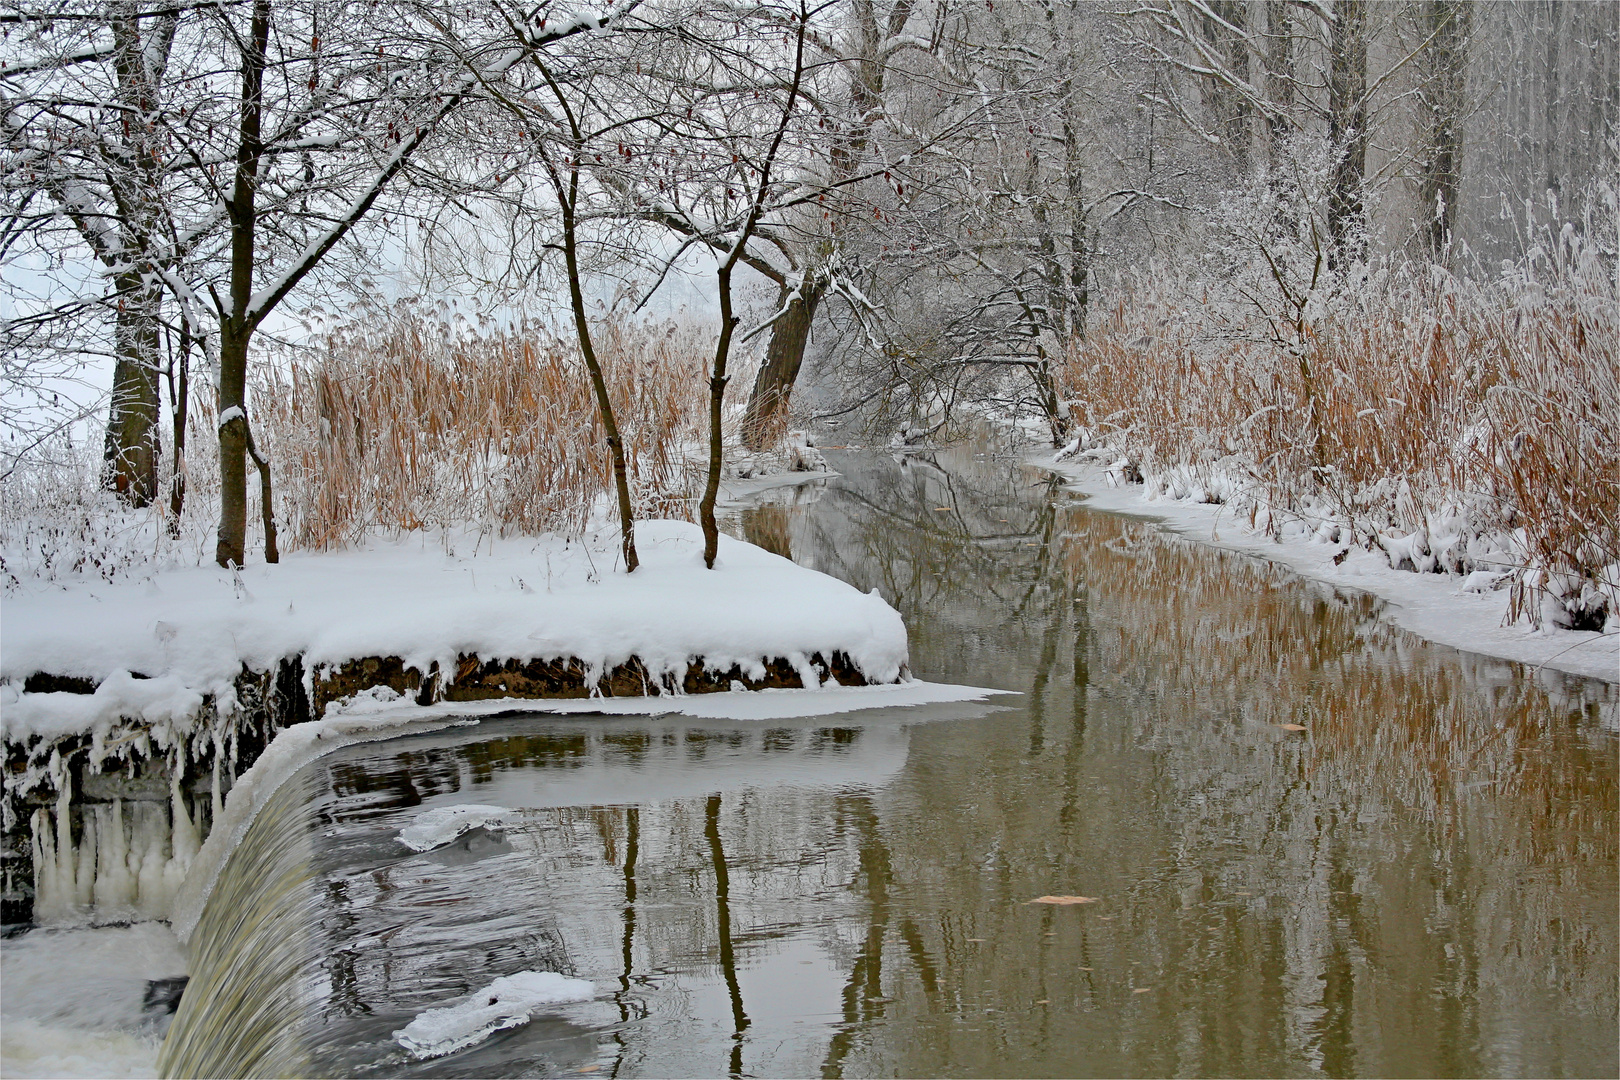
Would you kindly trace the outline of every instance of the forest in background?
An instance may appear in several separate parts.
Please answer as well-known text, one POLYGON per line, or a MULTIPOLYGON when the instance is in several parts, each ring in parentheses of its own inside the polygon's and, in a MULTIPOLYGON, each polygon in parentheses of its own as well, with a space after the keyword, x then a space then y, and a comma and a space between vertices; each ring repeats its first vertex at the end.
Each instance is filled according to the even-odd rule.
POLYGON ((619 520, 711 507, 722 460, 771 450, 790 425, 852 425, 917 444, 982 419, 1025 422, 1045 440, 1172 494, 1228 503, 1259 527, 1304 523, 1334 543, 1384 546, 1393 566, 1491 574, 1529 621, 1598 629, 1620 609, 1620 319, 1616 313, 1620 4, 1314 1, 714 3, 709 0, 482 6, 251 1, 155 6, 129 2, 1 9, 5 225, 4 498, 7 584, 59 573, 119 573, 157 558, 273 554, 276 523, 289 543, 316 546, 459 520, 498 530, 575 529, 616 502, 619 520), (668 326, 643 316, 664 281, 700 277, 717 304, 668 326), (110 402, 63 390, 95 365, 114 369, 110 402), (473 317, 444 317, 459 296, 473 317))

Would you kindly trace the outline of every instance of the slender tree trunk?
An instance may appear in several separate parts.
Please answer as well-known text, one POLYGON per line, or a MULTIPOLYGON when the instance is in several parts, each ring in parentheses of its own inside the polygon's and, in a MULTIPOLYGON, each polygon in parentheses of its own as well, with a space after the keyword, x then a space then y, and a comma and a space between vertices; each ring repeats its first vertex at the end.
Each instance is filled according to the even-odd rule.
POLYGON ((562 202, 565 263, 578 342, 590 376, 609 450, 621 523, 621 553, 628 573, 633 573, 640 565, 635 543, 633 505, 628 485, 626 455, 612 402, 590 333, 577 258, 576 210, 578 191, 578 155, 576 150, 568 197, 562 202))
POLYGON ((717 273, 721 319, 714 363, 710 381, 709 425, 710 429, 709 458, 704 492, 699 505, 700 526, 704 537, 703 556, 706 568, 713 569, 718 550, 718 529, 715 512, 723 460, 722 418, 724 393, 729 379, 727 370, 731 340, 738 320, 733 313, 731 289, 732 260, 722 265, 717 273))
POLYGON ((270 22, 270 0, 255 0, 249 41, 242 53, 242 114, 232 197, 227 207, 231 223, 230 312, 221 318, 219 408, 219 461, 221 476, 221 513, 215 557, 220 566, 243 565, 246 527, 246 452, 248 440, 245 394, 247 356, 254 325, 250 319, 256 222, 256 194, 261 144, 262 89, 270 22))
POLYGON ((774 325, 764 361, 757 375, 742 424, 742 437, 745 447, 756 452, 776 444, 785 431, 791 394, 801 367, 815 313, 824 294, 825 282, 807 277, 774 325))
POLYGON ((1333 265, 1359 257, 1365 237, 1365 217, 1363 195, 1367 141, 1366 88, 1367 60, 1367 0, 1337 0, 1330 36, 1329 137, 1336 158, 1332 185, 1328 201, 1328 227, 1333 265))
POLYGON ((1290 0, 1267 0, 1266 97, 1272 108, 1267 118, 1268 152, 1273 173, 1277 173, 1288 159, 1286 141, 1294 128, 1292 116, 1295 99, 1293 76, 1293 46, 1294 24, 1290 0))
POLYGON ((170 494, 170 527, 173 534, 178 536, 180 520, 183 511, 186 492, 186 467, 185 450, 189 403, 189 357, 193 342, 188 325, 182 325, 179 345, 168 371, 168 376, 173 426, 173 471, 170 494))

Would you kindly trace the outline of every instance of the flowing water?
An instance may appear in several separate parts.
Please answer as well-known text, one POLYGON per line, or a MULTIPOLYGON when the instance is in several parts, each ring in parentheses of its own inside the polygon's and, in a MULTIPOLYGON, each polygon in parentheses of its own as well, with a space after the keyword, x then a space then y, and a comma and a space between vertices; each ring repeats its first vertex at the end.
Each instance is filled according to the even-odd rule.
POLYGON ((165 1066, 182 1073, 445 1076, 1307 1075, 1610 1076, 1617 1074, 1617 689, 1429 646, 1378 621, 1375 601, 1294 580, 1261 562, 1173 540, 1142 523, 1092 512, 1040 473, 964 449, 946 457, 830 454, 843 476, 743 509, 732 526, 754 542, 885 596, 905 614, 917 676, 1021 691, 982 704, 878 711, 793 721, 520 717, 343 750, 317 762, 284 790, 233 858, 193 942, 192 979, 165 1047, 165 1066), (504 975, 533 969, 590 979, 594 999, 542 1008, 533 1020, 445 1058, 412 1060, 392 1036, 423 1011, 455 1004, 504 975), (504 816, 432 851, 414 853, 398 837, 426 811, 462 803, 507 808, 504 816))

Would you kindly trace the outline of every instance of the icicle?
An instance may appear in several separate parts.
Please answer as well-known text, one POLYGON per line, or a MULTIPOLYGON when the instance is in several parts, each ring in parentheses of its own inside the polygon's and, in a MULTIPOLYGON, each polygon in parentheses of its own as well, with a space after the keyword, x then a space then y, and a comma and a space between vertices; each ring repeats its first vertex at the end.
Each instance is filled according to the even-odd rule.
POLYGON ((92 906, 96 877, 97 841, 94 812, 83 814, 81 834, 75 861, 74 906, 79 909, 86 909, 92 906))
POLYGON ((93 900, 100 909, 129 909, 135 905, 135 878, 130 865, 131 848, 121 799, 116 799, 110 807, 96 808, 99 859, 93 900))
POLYGON ((214 753, 211 793, 211 823, 216 822, 222 817, 223 805, 221 771, 225 757, 224 740, 220 733, 218 721, 211 728, 214 753))
POLYGON ((164 869, 163 875, 165 895, 164 902, 165 915, 183 884, 188 870, 200 846, 200 841, 196 827, 187 808, 181 788, 180 775, 177 771, 171 781, 172 816, 171 857, 164 869))
MULTIPOLYGON (((168 900, 164 885, 168 823, 163 804, 144 803, 140 807, 139 821, 135 830, 136 846, 139 850, 136 904, 137 910, 148 917, 161 918, 167 914, 168 900)), ((136 856, 132 851, 132 867, 136 856)))
POLYGON ((58 798, 55 816, 55 883, 56 895, 53 899, 53 914, 67 915, 72 912, 77 892, 75 873, 74 847, 71 830, 71 804, 72 794, 71 773, 62 762, 59 752, 53 751, 52 760, 53 778, 58 786, 58 798))

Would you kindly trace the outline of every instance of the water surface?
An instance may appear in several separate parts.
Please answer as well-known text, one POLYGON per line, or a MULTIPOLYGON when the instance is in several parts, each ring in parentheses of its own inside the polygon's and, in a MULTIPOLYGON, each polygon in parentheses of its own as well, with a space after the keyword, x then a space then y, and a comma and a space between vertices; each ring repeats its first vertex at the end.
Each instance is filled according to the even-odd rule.
POLYGON ((413 1075, 813 1076, 956 1075, 1614 1076, 1617 1071, 1616 688, 1427 645, 1378 621, 1376 601, 1295 580, 1257 560, 1199 548, 1127 519, 1094 513, 1039 472, 966 449, 944 457, 830 454, 844 477, 744 509, 731 525, 754 542, 887 597, 906 617, 917 676, 1021 691, 985 704, 752 723, 675 718, 519 718, 342 751, 317 763, 293 786, 297 906, 308 935, 294 973, 310 1074, 413 1075), (409 1062, 390 1037, 421 1010, 451 1004, 506 973, 553 969, 592 980, 599 994, 440 1061, 409 1062), (425 810, 461 802, 513 807, 512 820, 425 854, 408 851, 396 834, 425 810), (1063 906, 1029 902, 1049 894, 1093 899, 1063 906))

